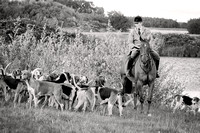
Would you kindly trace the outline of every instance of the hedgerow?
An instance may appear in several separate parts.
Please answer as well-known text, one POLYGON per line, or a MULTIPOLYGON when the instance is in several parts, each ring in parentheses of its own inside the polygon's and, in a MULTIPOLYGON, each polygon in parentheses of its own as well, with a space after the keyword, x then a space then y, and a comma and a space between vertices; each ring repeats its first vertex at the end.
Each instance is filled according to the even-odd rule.
POLYGON ((159 54, 162 56, 180 57, 200 57, 199 50, 200 52, 200 37, 198 36, 191 36, 187 34, 163 34, 164 42, 163 44, 159 44, 161 45, 159 50, 159 54))

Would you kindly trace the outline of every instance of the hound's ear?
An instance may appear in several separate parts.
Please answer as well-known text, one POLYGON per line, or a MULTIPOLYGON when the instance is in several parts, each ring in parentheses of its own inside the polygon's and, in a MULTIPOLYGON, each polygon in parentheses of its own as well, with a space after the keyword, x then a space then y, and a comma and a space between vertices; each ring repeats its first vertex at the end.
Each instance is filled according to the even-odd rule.
POLYGON ((0 75, 4 75, 4 69, 2 67, 0 70, 0 75))
POLYGON ((30 69, 29 70, 30 66, 28 64, 24 67, 26 68, 24 69, 29 71, 30 69))

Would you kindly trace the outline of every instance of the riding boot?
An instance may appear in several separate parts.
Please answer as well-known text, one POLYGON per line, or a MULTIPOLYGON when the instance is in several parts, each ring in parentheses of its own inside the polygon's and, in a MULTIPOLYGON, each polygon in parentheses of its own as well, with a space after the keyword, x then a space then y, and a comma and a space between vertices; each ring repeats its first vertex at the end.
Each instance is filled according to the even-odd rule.
POLYGON ((134 75, 131 74, 132 65, 139 53, 139 52, 138 48, 134 48, 134 50, 133 48, 128 59, 128 61, 126 65, 127 65, 126 68, 126 73, 125 73, 128 78, 133 80, 134 75))
POLYGON ((159 64, 159 60, 156 60, 155 63, 157 72, 156 70, 156 78, 159 78, 160 77, 158 73, 159 64))
POLYGON ((126 76, 130 76, 131 65, 133 60, 130 56, 127 62, 126 70, 125 74, 126 72, 126 76))

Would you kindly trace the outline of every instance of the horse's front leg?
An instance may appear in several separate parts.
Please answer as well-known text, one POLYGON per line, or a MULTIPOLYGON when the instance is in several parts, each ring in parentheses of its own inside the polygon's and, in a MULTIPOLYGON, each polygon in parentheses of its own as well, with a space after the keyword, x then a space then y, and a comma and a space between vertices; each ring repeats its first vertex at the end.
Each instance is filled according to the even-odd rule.
MULTIPOLYGON (((144 101, 143 88, 142 87, 143 85, 141 81, 137 81, 136 86, 136 92, 139 96, 139 98, 141 105, 141 113, 143 113, 143 107, 144 101)), ((138 106, 136 105, 137 103, 137 99, 136 98, 138 97, 134 98, 135 106, 138 106)))
POLYGON ((134 109, 137 110, 137 105, 138 93, 136 91, 132 93, 134 93, 134 101, 133 106, 134 104, 134 109))
POLYGON ((148 104, 147 113, 148 116, 150 116, 152 115, 148 112, 150 112, 150 108, 152 100, 153 93, 154 85, 154 81, 149 84, 148 95, 147 100, 148 104))

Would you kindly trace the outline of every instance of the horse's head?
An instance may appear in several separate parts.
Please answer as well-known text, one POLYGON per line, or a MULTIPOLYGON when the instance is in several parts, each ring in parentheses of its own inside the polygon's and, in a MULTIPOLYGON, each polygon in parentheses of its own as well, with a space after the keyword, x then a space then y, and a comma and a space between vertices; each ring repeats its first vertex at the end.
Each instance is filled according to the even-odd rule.
POLYGON ((145 40, 141 40, 140 55, 141 62, 145 65, 149 65, 147 64, 150 63, 150 58, 151 60, 150 55, 150 46, 149 42, 145 40))

